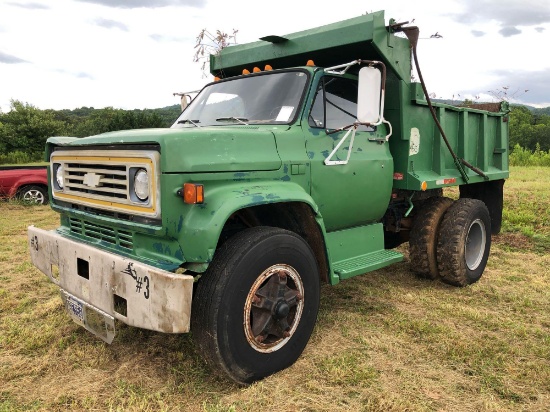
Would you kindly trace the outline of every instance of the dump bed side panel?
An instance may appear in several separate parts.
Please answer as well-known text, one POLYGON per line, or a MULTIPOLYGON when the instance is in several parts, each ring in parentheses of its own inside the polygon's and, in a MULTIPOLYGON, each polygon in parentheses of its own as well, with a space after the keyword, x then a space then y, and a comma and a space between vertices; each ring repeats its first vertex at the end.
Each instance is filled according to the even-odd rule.
POLYGON ((433 103, 437 117, 453 150, 459 159, 463 159, 483 172, 487 177, 481 176, 469 168, 464 167, 469 180, 463 179, 433 119, 428 106, 417 84, 406 85, 393 83, 394 100, 399 95, 403 103, 400 108, 390 106, 387 117, 395 124, 396 133, 390 139, 390 145, 395 165, 394 188, 413 190, 421 190, 424 182, 427 189, 438 188, 507 178, 509 174, 508 155, 508 117, 506 111, 492 112, 437 103, 433 103))

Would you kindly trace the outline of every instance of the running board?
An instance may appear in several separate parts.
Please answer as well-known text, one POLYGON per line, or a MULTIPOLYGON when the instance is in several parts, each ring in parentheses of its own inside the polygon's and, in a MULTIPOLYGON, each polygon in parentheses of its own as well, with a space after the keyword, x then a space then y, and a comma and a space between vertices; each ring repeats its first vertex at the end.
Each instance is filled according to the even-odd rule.
POLYGON ((400 253, 393 250, 380 250, 335 263, 333 266, 334 273, 338 275, 341 281, 345 279, 379 269, 388 265, 399 262, 403 260, 403 255, 400 253))

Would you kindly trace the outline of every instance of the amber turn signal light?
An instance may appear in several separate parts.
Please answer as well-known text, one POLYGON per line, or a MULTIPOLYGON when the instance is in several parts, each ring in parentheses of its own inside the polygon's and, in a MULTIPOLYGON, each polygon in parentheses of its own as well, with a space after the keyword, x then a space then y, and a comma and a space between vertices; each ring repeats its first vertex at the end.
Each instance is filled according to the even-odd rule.
POLYGON ((201 184, 185 183, 183 187, 183 192, 184 202, 188 204, 200 204, 204 203, 204 186, 201 184))

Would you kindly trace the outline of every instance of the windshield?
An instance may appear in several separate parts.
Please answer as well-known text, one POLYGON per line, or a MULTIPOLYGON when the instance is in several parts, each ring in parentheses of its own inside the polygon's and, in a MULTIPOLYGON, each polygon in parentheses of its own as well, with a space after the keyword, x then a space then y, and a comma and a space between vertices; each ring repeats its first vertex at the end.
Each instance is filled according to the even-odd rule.
POLYGON ((268 73, 257 75, 249 75, 232 80, 216 82, 211 84, 201 91, 179 117, 172 127, 197 127, 219 125, 225 125, 229 123, 246 124, 281 124, 290 123, 295 117, 307 80, 307 73, 300 71, 286 71, 288 72, 268 73))

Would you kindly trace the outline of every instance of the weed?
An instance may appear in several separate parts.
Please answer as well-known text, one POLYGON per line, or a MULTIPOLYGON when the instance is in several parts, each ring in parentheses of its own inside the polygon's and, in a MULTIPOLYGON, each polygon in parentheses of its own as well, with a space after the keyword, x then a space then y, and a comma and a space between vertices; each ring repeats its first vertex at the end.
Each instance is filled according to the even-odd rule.
MULTIPOLYGON (((71 321, 65 313, 56 287, 30 263, 26 234, 28 224, 51 230, 58 225, 59 217, 49 207, 37 206, 31 208, 8 201, 0 205, 0 412, 81 410, 200 411, 224 412, 268 410, 295 411, 416 411, 449 410, 547 411, 550 404, 550 201, 550 174, 541 167, 513 167, 505 186, 504 224, 502 233, 494 237, 489 263, 481 280, 470 287, 460 289, 414 277, 406 261, 332 286, 323 286, 320 313, 312 338, 299 360, 289 368, 247 387, 242 387, 215 375, 199 357, 191 335, 169 335, 118 325, 118 333, 112 345, 107 345, 71 321)), ((449 189, 450 196, 456 198, 459 192, 449 189)), ((400 250, 407 253, 406 244, 400 250)))

